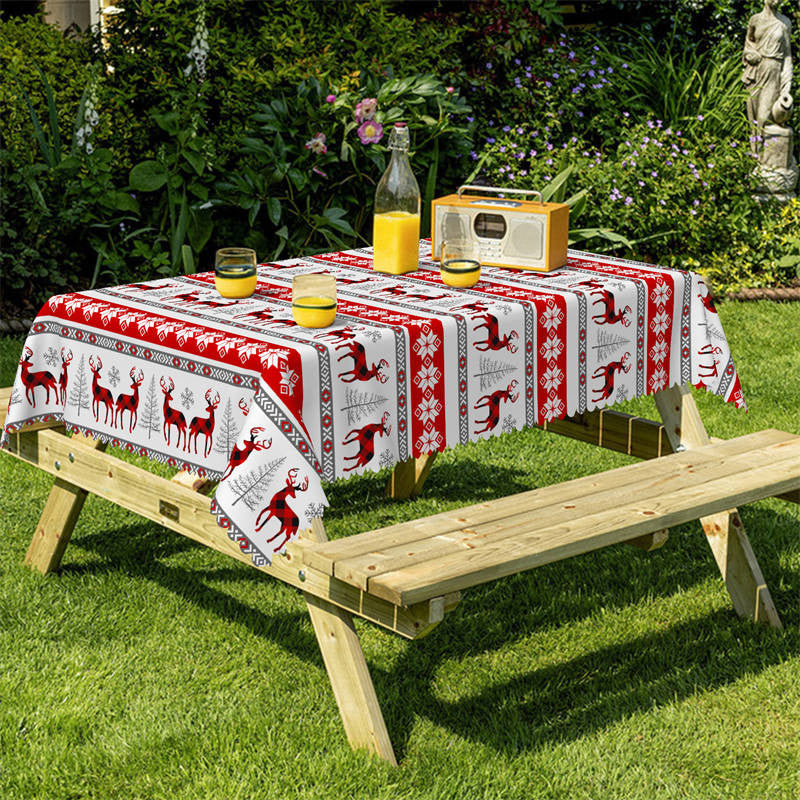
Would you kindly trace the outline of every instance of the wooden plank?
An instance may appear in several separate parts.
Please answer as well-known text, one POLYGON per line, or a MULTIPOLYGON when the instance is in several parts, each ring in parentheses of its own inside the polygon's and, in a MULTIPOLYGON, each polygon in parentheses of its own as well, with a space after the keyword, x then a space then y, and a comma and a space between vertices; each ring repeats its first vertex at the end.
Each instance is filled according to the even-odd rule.
MULTIPOLYGON (((800 487, 800 461, 796 451, 789 457, 741 474, 735 484, 728 476, 699 485, 663 494, 645 501, 636 499, 622 506, 599 512, 572 522, 543 527, 534 519, 519 528, 515 535, 495 541, 491 539, 480 548, 459 552, 372 578, 369 582, 369 592, 399 604, 415 603, 451 591, 461 590, 477 584, 627 540, 722 511, 731 506, 766 498, 777 493, 800 487)), ((756 591, 763 583, 754 588, 753 603, 756 599, 756 591)))
POLYGON ((174 482, 190 489, 193 491, 205 494, 210 493, 217 484, 218 481, 202 477, 192 472, 183 470, 176 473, 171 479, 174 482))
MULTIPOLYGON (((344 726, 349 743, 355 749, 365 749, 395 766, 397 762, 364 655, 350 613, 307 592, 305 597, 309 613, 344 726)), ((320 520, 310 532, 321 542, 327 540, 320 520)))
POLYGON ((790 492, 777 495, 777 498, 791 503, 800 504, 800 490, 790 492))
POLYGON ((416 497, 420 492, 426 480, 437 453, 435 452, 416 458, 411 458, 397 464, 393 470, 386 488, 386 496, 395 499, 404 499, 416 497))
MULTIPOLYGON (((321 571, 333 575, 335 563, 370 552, 385 551, 393 547, 415 546, 422 540, 517 514, 538 512, 544 508, 570 502, 577 498, 607 491, 609 484, 605 472, 580 478, 567 482, 436 514, 426 518, 402 523, 328 543, 305 553, 308 564, 321 571)), ((723 449, 712 454, 695 453, 692 458, 681 458, 677 464, 696 465, 715 461, 722 455, 745 452, 785 440, 787 435, 772 429, 725 442, 723 449)), ((663 478, 663 469, 656 460, 627 466, 626 485, 663 478)))
MULTIPOLYGON (((548 502, 553 492, 551 488, 535 490, 540 502, 534 516, 529 506, 483 522, 473 519, 453 530, 394 547, 387 547, 382 544, 379 535, 373 537, 369 549, 348 558, 337 560, 334 567, 334 576, 367 591, 372 580, 382 574, 466 550, 475 550, 499 539, 513 537, 528 525, 533 515, 540 526, 548 526, 574 521, 591 514, 598 509, 612 509, 627 502, 633 497, 640 501, 723 477, 736 477, 744 470, 771 463, 781 457, 786 457, 786 440, 765 448, 750 450, 746 444, 730 440, 724 443, 688 453, 671 455, 651 464, 660 468, 646 480, 636 480, 634 476, 643 472, 644 464, 631 465, 599 474, 588 493, 572 492, 567 502, 548 502), (739 450, 729 456, 726 451, 739 450)), ((795 451, 800 464, 800 437, 785 434, 795 445, 795 451)))
MULTIPOLYGON (((730 508, 715 515, 701 518, 700 521, 721 574, 725 582, 737 614, 781 629, 782 624, 740 518, 735 508, 730 508)), ((702 446, 708 442, 709 438, 690 390, 687 386, 674 386, 656 393, 656 403, 674 450, 684 448, 691 449, 702 446)))
POLYGON ((581 413, 563 420, 557 420, 543 423, 540 427, 544 430, 644 459, 659 457, 674 451, 662 423, 612 410, 601 409, 594 411, 581 413))
MULTIPOLYGON (((78 437, 69 438, 53 431, 38 431, 11 436, 9 453, 58 477, 63 482, 93 493, 226 555, 254 567, 250 556, 242 552, 217 523, 210 510, 211 499, 191 489, 96 450, 94 440, 78 437), (55 469, 55 461, 59 461, 60 469, 55 469)), ((256 568, 302 591, 312 593, 409 639, 425 634, 434 622, 428 602, 407 608, 400 608, 365 593, 330 576, 303 565, 303 542, 296 541, 289 544, 286 557, 276 557, 271 565, 256 568)))
POLYGON ((648 552, 661 548, 667 541, 669 537, 669 533, 668 529, 664 529, 629 540, 625 543, 643 551, 648 552))
MULTIPOLYGON (((25 563, 45 575, 58 569, 76 523, 88 494, 86 490, 57 477, 50 492, 42 514, 37 525, 25 558, 25 563)), ((106 444, 92 439, 87 445, 102 452, 106 444)))

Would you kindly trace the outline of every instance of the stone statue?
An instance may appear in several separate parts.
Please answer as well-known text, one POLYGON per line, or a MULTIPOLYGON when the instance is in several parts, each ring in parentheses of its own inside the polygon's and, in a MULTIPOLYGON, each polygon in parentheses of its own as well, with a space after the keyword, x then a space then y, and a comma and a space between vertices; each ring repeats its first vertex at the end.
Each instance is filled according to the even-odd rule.
POLYGON ((787 17, 777 11, 780 0, 765 0, 764 9, 750 18, 745 41, 743 57, 744 69, 742 80, 750 92, 747 102, 747 111, 754 135, 753 150, 759 159, 757 196, 785 201, 793 197, 798 177, 798 169, 793 153, 793 130, 786 124, 794 107, 791 92, 792 68, 790 31, 792 25, 787 17))

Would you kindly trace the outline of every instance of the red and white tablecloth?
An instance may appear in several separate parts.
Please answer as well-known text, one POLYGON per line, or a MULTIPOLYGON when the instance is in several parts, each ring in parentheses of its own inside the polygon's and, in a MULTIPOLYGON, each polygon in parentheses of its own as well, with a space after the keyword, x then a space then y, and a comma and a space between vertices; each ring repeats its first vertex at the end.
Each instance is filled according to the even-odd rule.
POLYGON ((213 506, 219 522, 257 565, 263 564, 328 504, 320 482, 387 467, 415 456, 600 407, 676 384, 700 385, 743 408, 745 403, 725 335, 707 288, 698 275, 570 250, 568 266, 548 275, 486 266, 475 288, 452 290, 441 283, 438 266, 429 260, 430 243, 422 241, 420 270, 400 277, 372 272, 370 250, 356 250, 260 265, 257 293, 245 301, 220 298, 209 273, 56 296, 43 307, 30 331, 14 385, 4 435, 34 421, 62 419, 68 428, 220 481, 213 506), (323 330, 302 329, 291 320, 291 283, 294 275, 322 270, 336 275, 339 306, 335 325, 323 330))

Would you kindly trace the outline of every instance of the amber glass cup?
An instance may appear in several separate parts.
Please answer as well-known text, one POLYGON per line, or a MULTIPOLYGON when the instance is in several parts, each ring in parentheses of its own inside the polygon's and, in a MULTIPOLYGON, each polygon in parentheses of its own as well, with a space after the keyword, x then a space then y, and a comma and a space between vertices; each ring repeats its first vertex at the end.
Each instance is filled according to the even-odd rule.
POLYGON ((221 296, 228 298, 242 298, 251 297, 257 285, 256 254, 251 248, 236 247, 217 249, 215 259, 215 285, 221 296))
POLYGON ((292 311, 295 322, 302 327, 311 328, 322 328, 333 324, 337 311, 337 296, 335 276, 321 273, 312 273, 294 276, 292 286, 292 311))

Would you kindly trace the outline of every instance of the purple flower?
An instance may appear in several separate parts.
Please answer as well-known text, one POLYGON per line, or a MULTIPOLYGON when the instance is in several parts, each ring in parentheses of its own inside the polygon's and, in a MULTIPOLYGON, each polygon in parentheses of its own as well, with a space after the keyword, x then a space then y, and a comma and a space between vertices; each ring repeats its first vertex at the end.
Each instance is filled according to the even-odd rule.
POLYGON ((497 140, 493 137, 487 137, 486 142, 489 144, 494 144, 496 141, 497 140))
POLYGON ((576 115, 580 118, 582 118, 584 116, 584 112, 579 110, 579 111, 576 112, 576 115))
POLYGON ((524 152, 520 151, 518 152, 517 152, 515 157, 519 160, 523 159, 525 155, 524 152))
POLYGON ((589 77, 595 77, 596 75, 595 70, 591 69, 587 73, 589 77))
POLYGON ((333 94, 329 94, 326 98, 326 102, 330 104, 335 102, 336 98, 337 97, 333 94))
POLYGON ((547 166, 548 165, 549 166, 553 164, 553 160, 552 158, 548 158, 545 162, 547 166))
POLYGON ((546 146, 548 151, 554 150, 553 149, 554 147, 552 143, 548 142, 546 146))
POLYGON ((380 123, 373 119, 369 119, 362 123, 357 132, 362 144, 378 143, 382 137, 383 133, 383 127, 380 123))
POLYGON ((552 74, 552 78, 555 79, 559 79, 560 75, 557 71, 552 74))
POLYGON ((474 122, 474 117, 472 116, 466 116, 465 118, 468 123, 470 123, 474 122))
POLYGON ((502 130, 505 132, 509 132, 510 130, 510 126, 506 125, 507 126, 503 126, 502 130))
POLYGON ((626 111, 623 111, 623 117, 627 118, 630 117, 630 113, 626 111))
POLYGON ((645 186, 645 182, 641 180, 639 180, 638 183, 639 186, 645 186))
POLYGON ((305 147, 318 155, 323 154, 327 152, 326 137, 324 133, 318 131, 310 140, 305 143, 305 147))
POLYGON ((703 121, 704 119, 704 115, 701 114, 697 116, 697 120, 699 121, 703 121))
POLYGON ((529 152, 530 157, 532 158, 536 157, 537 153, 537 150, 533 149, 532 148, 529 152))
POLYGON ((472 151, 471 151, 470 155, 473 161, 476 160, 478 160, 478 155, 474 150, 472 151))
POLYGON ((633 202, 633 198, 629 196, 626 196, 625 201, 624 201, 626 206, 630 206, 633 202))
POLYGON ((503 145, 502 144, 499 148, 499 152, 503 153, 506 151, 506 147, 503 145))
POLYGON ((493 68, 492 62, 486 62, 485 67, 490 70, 493 68))
POLYGON ((550 88, 552 87, 552 83, 549 81, 545 81, 544 84, 546 88, 550 88))
POLYGON ((651 177, 656 178, 654 177, 658 177, 658 172, 655 170, 654 169, 651 173, 651 177))
POLYGON ((526 169, 521 169, 519 172, 520 176, 527 176, 528 172, 526 169))
POLYGON ((522 127, 518 127, 517 129, 517 133, 521 135, 524 131, 522 127))
POLYGON ((571 60, 575 59, 576 53, 575 55, 575 51, 570 51, 568 54, 568 58, 571 60))
POLYGON ((373 119, 377 110, 377 98, 365 98, 356 105, 355 114, 356 121, 360 123, 373 119))

